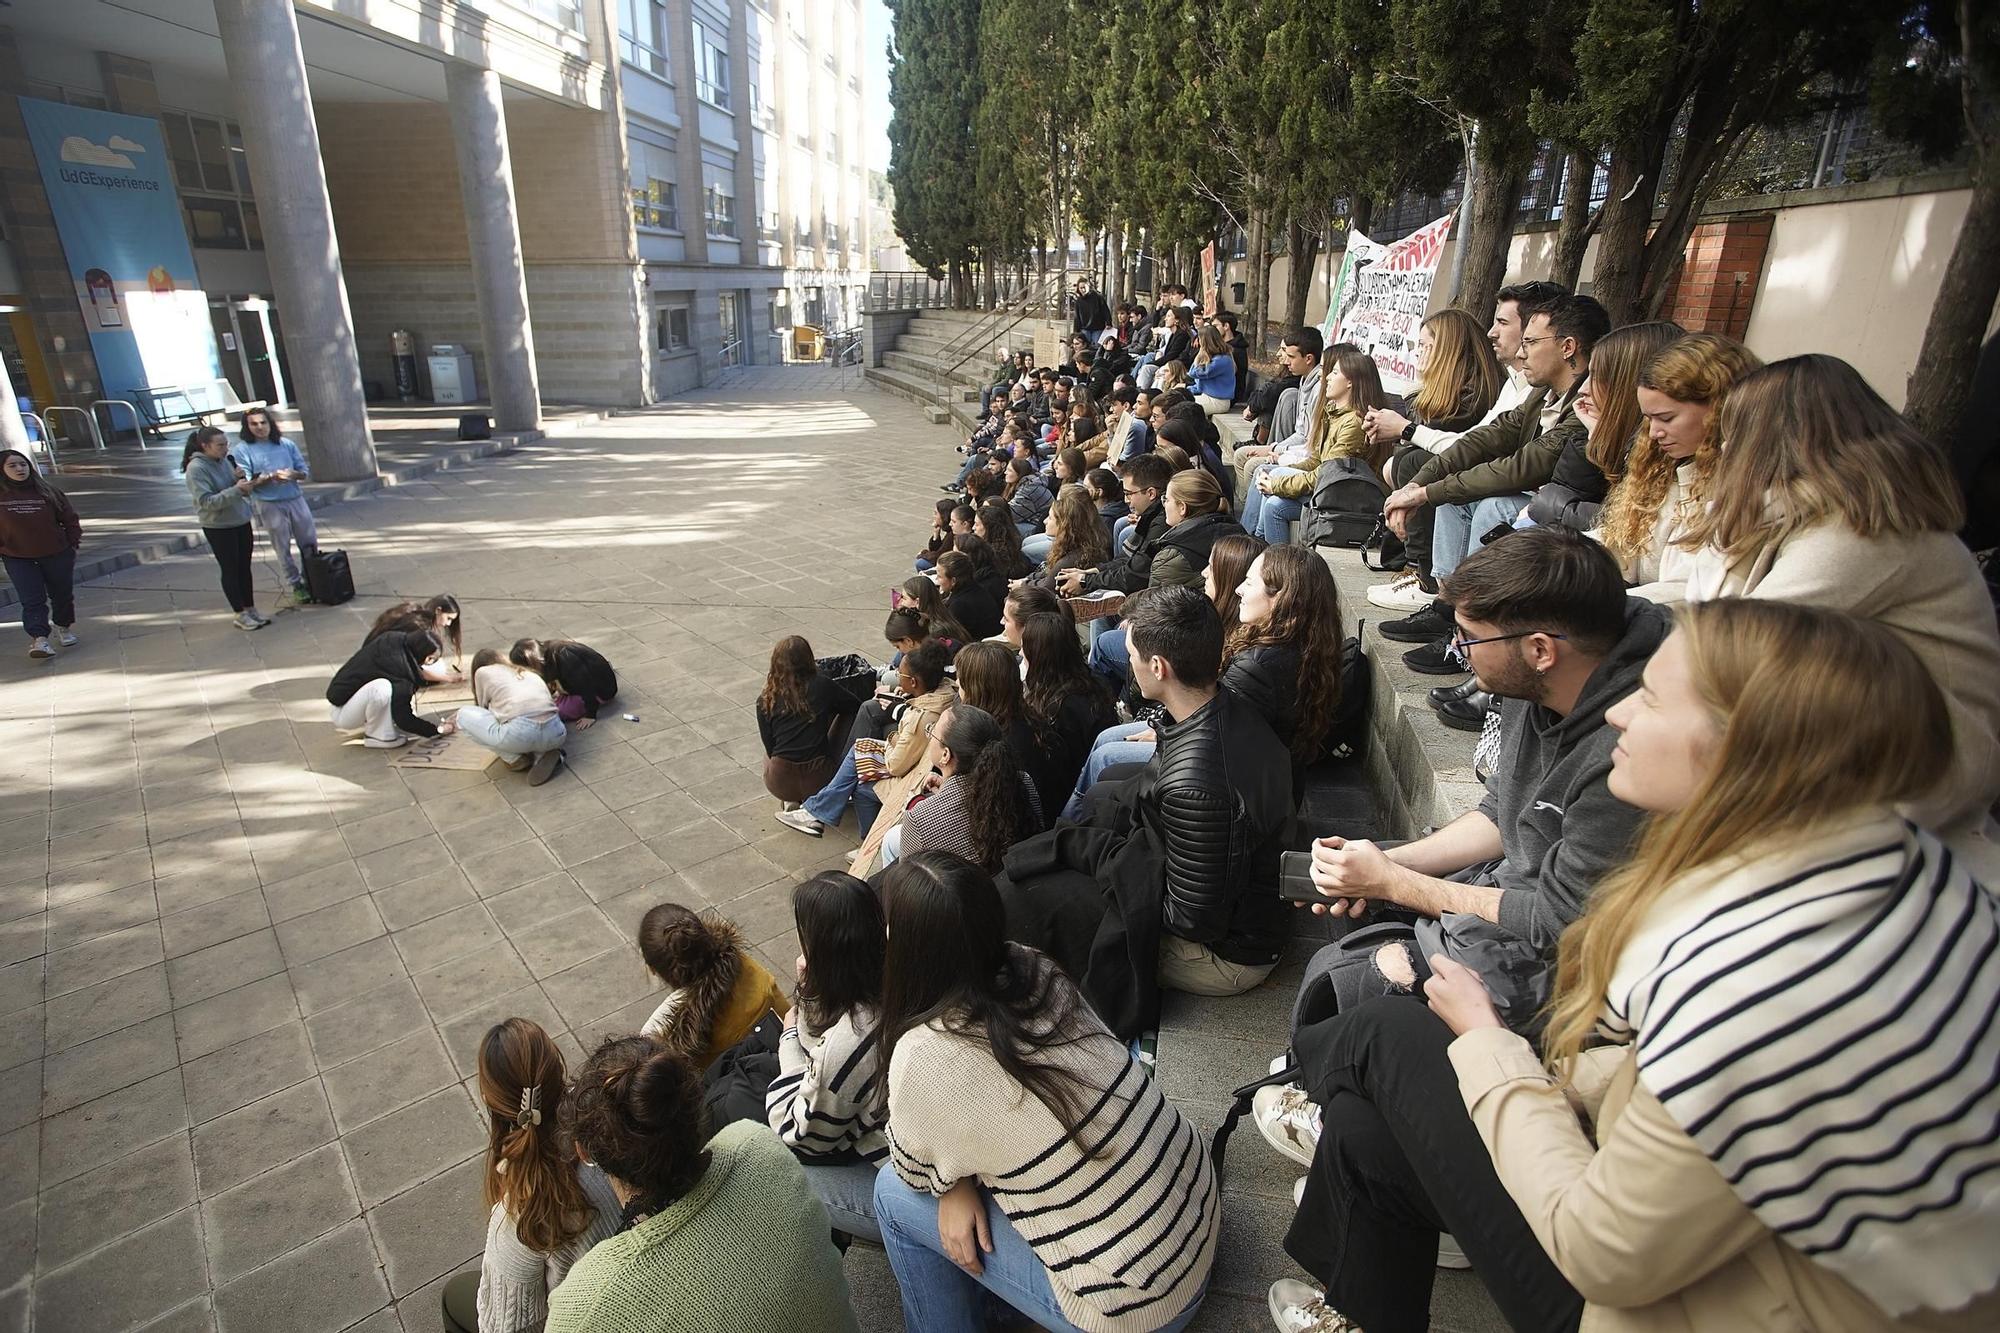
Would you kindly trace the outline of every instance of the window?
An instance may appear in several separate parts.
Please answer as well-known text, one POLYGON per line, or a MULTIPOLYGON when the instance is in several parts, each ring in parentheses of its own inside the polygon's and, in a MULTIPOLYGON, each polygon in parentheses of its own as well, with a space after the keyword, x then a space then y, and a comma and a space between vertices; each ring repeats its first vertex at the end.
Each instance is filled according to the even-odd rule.
POLYGON ((698 67, 697 76, 697 94, 701 99, 722 110, 730 110, 729 56, 725 39, 701 23, 695 22, 693 28, 698 67))
POLYGON ((780 237, 781 226, 779 213, 773 210, 760 214, 758 222, 758 237, 761 242, 776 243, 780 237))
POLYGON ((837 225, 830 222, 823 222, 823 231, 826 238, 826 245, 829 251, 838 252, 841 248, 841 228, 837 225))
POLYGON ((824 153, 827 161, 837 161, 839 157, 841 140, 837 129, 830 128, 825 132, 824 141, 824 153))
POLYGON ((665 79, 671 78, 666 38, 665 8, 663 0, 617 0, 622 57, 625 62, 665 79))
POLYGON ((709 183, 704 190, 704 212, 707 236, 724 239, 736 239, 735 198, 719 183, 709 183))
POLYGON ((204 249, 262 250, 263 245, 241 133, 237 123, 165 109, 159 115, 164 141, 180 193, 185 223, 193 244, 204 249))
POLYGON ((675 180, 676 160, 672 149, 633 138, 629 143, 632 203, 635 226, 670 231, 680 231, 675 180))
POLYGON ((686 294, 674 293, 657 296, 655 302, 655 335, 657 352, 663 356, 688 351, 691 345, 690 322, 690 308, 686 294))

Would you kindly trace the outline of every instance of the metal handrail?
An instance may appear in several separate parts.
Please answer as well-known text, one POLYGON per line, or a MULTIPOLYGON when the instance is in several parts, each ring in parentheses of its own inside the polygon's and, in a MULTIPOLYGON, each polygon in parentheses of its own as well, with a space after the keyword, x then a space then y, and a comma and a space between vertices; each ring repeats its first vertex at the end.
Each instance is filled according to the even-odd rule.
POLYGON ((42 416, 45 422, 61 412, 73 412, 82 417, 88 429, 96 451, 104 452, 105 444, 92 411, 70 405, 50 405, 43 409, 42 416))
MULTIPOLYGON (((136 406, 128 400, 101 400, 92 400, 90 408, 94 423, 96 410, 100 407, 111 408, 123 406, 132 414, 135 437, 143 453, 147 449, 145 424, 136 406)), ((106 411, 106 428, 115 431, 115 412, 106 411)))
POLYGON ((945 388, 951 377, 972 357, 1015 328, 1033 312, 1046 310, 1051 296, 1060 290, 1063 274, 1056 272, 1027 284, 1019 297, 995 312, 993 319, 976 325, 965 334, 949 342, 940 354, 940 360, 963 346, 963 351, 941 372, 940 389, 945 388))
MULTIPOLYGON (((18 413, 24 422, 33 422, 37 429, 39 442, 43 447, 51 474, 60 474, 54 437, 43 417, 31 410, 18 413)), ((31 445, 38 441, 30 441, 31 445)))

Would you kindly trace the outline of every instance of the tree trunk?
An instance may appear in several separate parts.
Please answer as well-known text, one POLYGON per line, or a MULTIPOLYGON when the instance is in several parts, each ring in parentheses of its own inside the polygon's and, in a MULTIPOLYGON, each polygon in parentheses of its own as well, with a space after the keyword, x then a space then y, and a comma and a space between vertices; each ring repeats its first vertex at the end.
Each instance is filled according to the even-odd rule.
POLYGON ((1567 157, 1562 214, 1555 245, 1554 266, 1550 280, 1572 291, 1577 287, 1589 241, 1599 222, 1590 209, 1591 186, 1596 166, 1596 153, 1582 150, 1572 150, 1567 157))
POLYGON ((1268 239, 1270 210, 1262 205, 1251 208, 1246 246, 1245 304, 1242 331, 1251 357, 1260 358, 1264 355, 1267 341, 1270 263, 1268 239))
POLYGON ((1593 296, 1604 306, 1614 327, 1644 319, 1646 279, 1646 241, 1651 226, 1664 147, 1613 146, 1608 167, 1608 193, 1599 218, 1597 257, 1593 272, 1593 296))
POLYGON ((994 309, 998 303, 998 297, 996 279, 996 265, 992 257, 994 252, 991 248, 982 250, 983 306, 987 309, 994 309))
POLYGON ((1106 295, 1108 304, 1115 306, 1125 300, 1124 291, 1124 257, 1123 248, 1124 224, 1114 216, 1107 226, 1105 234, 1105 255, 1104 278, 1102 290, 1106 295))
MULTIPOLYGON (((1526 164, 1519 154, 1511 152, 1497 161, 1482 151, 1479 155, 1471 199, 1469 223, 1460 232, 1461 255, 1456 262, 1458 276, 1455 304, 1483 322, 1491 317, 1495 297, 1504 280, 1510 247, 1526 173, 1526 164)), ((1493 144, 1496 136, 1482 134, 1481 145, 1493 144)), ((1506 151, 1495 143, 1495 151, 1506 151)))
POLYGON ((1308 220, 1295 213, 1287 218, 1287 244, 1289 259, 1284 327, 1288 330, 1305 325, 1313 271, 1320 250, 1321 238, 1319 231, 1310 225, 1308 220))
POLYGON ((1908 381, 1904 414, 1922 433, 1941 444, 1948 443, 1959 424, 1987 327, 2000 294, 2000 151, 1988 151, 1975 162, 1973 191, 1966 216, 1947 263, 1937 298, 1931 310, 1915 368, 1908 381))

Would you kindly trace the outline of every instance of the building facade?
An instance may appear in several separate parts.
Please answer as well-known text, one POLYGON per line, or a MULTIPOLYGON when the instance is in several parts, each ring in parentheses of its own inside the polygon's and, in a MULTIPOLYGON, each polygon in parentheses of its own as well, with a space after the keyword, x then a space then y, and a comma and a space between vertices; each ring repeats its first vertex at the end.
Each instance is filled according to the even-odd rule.
POLYGON ((14 0, 0 15, 0 343, 11 386, 37 410, 94 409, 107 427, 129 422, 108 400, 152 407, 210 375, 241 399, 296 409, 318 465, 349 476, 373 470, 364 402, 449 395, 429 371, 433 349, 464 350, 480 400, 504 428, 535 425, 542 401, 635 407, 710 380, 727 365, 779 360, 790 324, 851 327, 866 280, 866 196, 860 143, 864 86, 858 0, 474 0, 14 0))

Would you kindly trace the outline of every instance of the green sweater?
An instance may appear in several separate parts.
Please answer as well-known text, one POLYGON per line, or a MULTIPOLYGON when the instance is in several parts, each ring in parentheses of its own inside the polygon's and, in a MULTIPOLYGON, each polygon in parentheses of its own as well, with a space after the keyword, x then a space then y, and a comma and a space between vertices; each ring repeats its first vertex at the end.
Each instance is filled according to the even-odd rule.
POLYGON ((741 1120, 723 1128, 708 1144, 713 1159, 707 1172, 685 1197, 633 1229, 600 1242, 578 1261, 549 1297, 548 1333, 859 1333, 826 1213, 808 1188, 802 1167, 767 1126, 741 1120))

